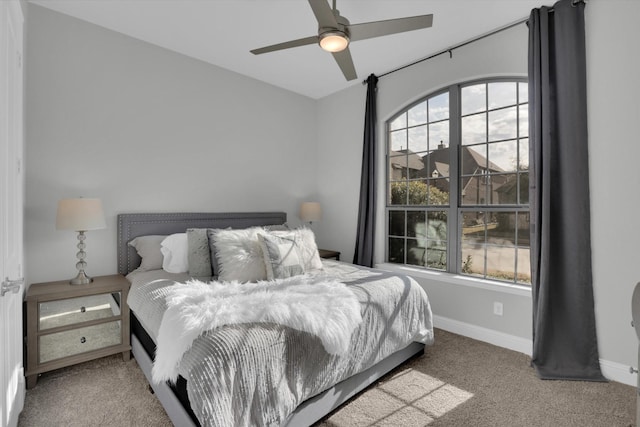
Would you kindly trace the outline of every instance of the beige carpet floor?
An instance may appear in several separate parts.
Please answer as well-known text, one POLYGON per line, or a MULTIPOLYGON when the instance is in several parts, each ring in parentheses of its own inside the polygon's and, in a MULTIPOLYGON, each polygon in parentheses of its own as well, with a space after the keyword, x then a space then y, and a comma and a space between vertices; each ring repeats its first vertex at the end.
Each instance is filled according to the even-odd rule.
MULTIPOLYGON (((528 356, 436 329, 436 344, 428 349, 424 355, 395 370, 320 423, 316 427, 395 426, 496 426, 567 426, 596 427, 633 426, 635 414, 635 388, 614 382, 602 383, 539 380, 530 366, 528 356)), ((19 419, 19 426, 167 426, 171 424, 155 396, 149 393, 144 376, 134 360, 124 362, 118 355, 43 374, 36 387, 28 391, 24 410, 19 419)))

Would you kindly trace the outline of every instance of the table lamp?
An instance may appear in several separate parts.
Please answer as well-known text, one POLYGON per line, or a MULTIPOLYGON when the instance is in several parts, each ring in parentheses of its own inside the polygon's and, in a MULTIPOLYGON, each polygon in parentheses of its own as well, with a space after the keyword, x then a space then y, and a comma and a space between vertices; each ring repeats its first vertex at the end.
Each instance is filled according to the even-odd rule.
POLYGON ((313 221, 320 221, 322 213, 320 203, 316 202, 302 202, 300 209, 300 218, 305 222, 309 222, 310 227, 313 221))
POLYGON ((56 225, 56 229, 61 230, 72 230, 78 232, 78 242, 77 247, 79 250, 77 254, 78 261, 76 267, 78 270, 78 274, 75 278, 71 279, 69 283, 74 284, 86 284, 90 283, 94 280, 85 274, 85 269, 88 264, 84 261, 86 254, 84 250, 86 246, 84 242, 86 237, 85 232, 91 230, 105 229, 106 225, 101 200, 93 198, 78 198, 76 199, 64 199, 59 201, 57 210, 56 225))

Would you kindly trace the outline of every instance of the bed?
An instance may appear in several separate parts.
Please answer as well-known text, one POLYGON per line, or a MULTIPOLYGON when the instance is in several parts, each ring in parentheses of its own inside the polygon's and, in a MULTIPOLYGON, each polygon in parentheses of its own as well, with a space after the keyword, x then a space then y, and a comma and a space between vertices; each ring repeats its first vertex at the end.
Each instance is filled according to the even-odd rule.
MULTIPOLYGON (((147 306, 139 302, 131 308, 132 352, 159 400, 173 423, 178 426, 257 424, 296 426, 308 426, 318 421, 382 376, 411 358, 423 354, 425 345, 433 342, 433 331, 429 303, 423 290, 411 278, 323 259, 322 277, 341 277, 352 292, 358 295, 360 306, 372 307, 363 310, 363 323, 380 324, 375 334, 376 340, 362 334, 358 326, 345 356, 328 355, 322 341, 304 332, 273 324, 230 325, 199 337, 181 361, 180 375, 176 381, 154 382, 152 373, 158 337, 157 323, 149 320, 147 306), (264 345, 264 357, 269 358, 271 349, 285 352, 283 359, 282 369, 306 372, 295 372, 293 381, 289 378, 273 379, 275 371, 265 368, 266 373, 258 372, 255 382, 266 383, 268 390, 234 385, 233 392, 242 392, 243 399, 216 395, 215 400, 206 394, 219 391, 221 384, 209 385, 215 379, 210 369, 200 367, 200 359, 235 358, 233 350, 221 350, 226 344, 214 348, 215 356, 202 356, 204 350, 235 334, 260 337, 250 344, 253 348, 264 345), (384 287, 397 288, 403 305, 384 307, 373 298, 384 287), (226 408, 219 407, 227 400, 232 401, 234 419, 219 418, 226 408), (380 323, 376 310, 396 320, 380 323), (284 409, 278 407, 278 402, 272 403, 277 409, 271 409, 269 400, 285 400, 284 409), (275 412, 267 418, 256 419, 256 413, 270 412, 275 412), (251 401, 255 407, 237 409, 245 401, 251 401), (408 335, 414 338, 406 343, 408 335)), ((137 272, 141 259, 129 242, 140 236, 169 235, 191 229, 243 229, 260 226, 280 226, 286 223, 286 214, 282 212, 254 212, 250 213, 138 213, 118 215, 118 271, 132 281, 131 296, 138 289, 172 289, 168 284, 185 280, 190 276, 173 275, 160 271, 137 272)), ((235 360, 220 370, 226 379, 236 371, 250 368, 250 361, 242 359, 240 364, 235 360)), ((235 352, 243 354, 248 351, 244 348, 235 352)), ((247 373, 244 381, 253 379, 247 373)))

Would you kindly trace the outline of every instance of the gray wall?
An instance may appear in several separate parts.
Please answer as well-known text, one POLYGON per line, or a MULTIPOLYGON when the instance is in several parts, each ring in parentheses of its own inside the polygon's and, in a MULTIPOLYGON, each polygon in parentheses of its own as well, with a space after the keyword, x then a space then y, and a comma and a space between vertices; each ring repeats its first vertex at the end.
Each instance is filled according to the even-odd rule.
MULTIPOLYGON (((586 7, 590 170, 591 174, 593 259, 595 300, 600 355, 608 371, 615 370, 622 375, 629 365, 637 365, 637 341, 630 325, 630 299, 633 288, 640 279, 637 268, 639 256, 640 228, 635 226, 640 206, 640 169, 637 165, 640 154, 637 126, 640 116, 638 98, 640 94, 640 55, 635 42, 640 39, 640 28, 633 21, 640 13, 640 2, 627 0, 591 1, 586 7)), ((333 171, 322 176, 319 187, 320 200, 325 207, 325 217, 318 225, 318 232, 325 246, 342 251, 345 259, 350 260, 353 255, 357 211, 358 183, 366 87, 359 85, 319 101, 318 171, 333 171)), ((524 75, 526 71, 527 29, 523 25, 455 51, 451 60, 446 55, 381 79, 378 86, 379 146, 381 154, 385 149, 383 121, 412 101, 448 84, 493 75, 524 75)), ((531 297, 451 283, 436 276, 429 279, 417 278, 430 294, 435 314, 456 322, 463 322, 526 340, 531 338, 531 297), (504 302, 504 317, 497 317, 492 314, 492 301, 504 302)), ((380 180, 379 230, 384 230, 384 181, 380 180)), ((384 261, 383 233, 378 238, 377 261, 384 261)), ((384 158, 379 166, 384 172, 384 158)))
POLYGON ((25 229, 26 275, 29 283, 69 278, 75 275, 76 234, 72 232, 54 230, 57 201, 63 197, 101 197, 107 218, 107 229, 87 233, 88 272, 92 276, 116 272, 116 214, 124 212, 157 211, 236 211, 285 210, 293 224, 297 224, 298 204, 305 199, 312 198, 316 187, 316 108, 315 101, 58 13, 30 4, 27 43, 26 110, 26 198, 25 229))

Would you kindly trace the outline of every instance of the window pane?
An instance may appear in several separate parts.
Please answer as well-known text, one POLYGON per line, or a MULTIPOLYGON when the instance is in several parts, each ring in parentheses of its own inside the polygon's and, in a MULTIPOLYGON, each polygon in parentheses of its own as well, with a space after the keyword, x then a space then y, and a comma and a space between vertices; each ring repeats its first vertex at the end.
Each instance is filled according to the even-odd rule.
POLYGON ((449 117, 449 93, 443 93, 443 94, 433 97, 428 100, 428 114, 429 122, 446 119, 450 118, 449 117))
POLYGON ((408 114, 404 113, 400 115, 390 123, 390 130, 395 130, 405 128, 407 127, 407 115, 408 114))
POLYGON ((487 145, 485 144, 469 147, 463 147, 461 151, 461 174, 470 175, 476 173, 478 168, 487 169, 487 145))
POLYGON ((512 105, 516 105, 517 101, 516 97, 517 85, 515 82, 500 82, 496 83, 488 83, 488 93, 489 109, 493 109, 512 105))
POLYGON ((407 236, 411 237, 415 237, 419 240, 424 240, 426 233, 426 213, 423 211, 408 211, 407 214, 407 236))
MULTIPOLYGON (((518 238, 517 245, 523 247, 530 247, 530 214, 527 212, 517 212, 517 218, 518 238)), ((529 269, 526 270, 529 271, 529 269)))
POLYGON ((409 150, 415 153, 418 152, 424 152, 428 150, 427 127, 426 125, 408 129, 409 142, 408 144, 409 150))
POLYGON ((521 103, 528 102, 528 83, 526 82, 520 82, 519 84, 518 82, 519 96, 519 102, 521 103))
POLYGON ((484 212, 464 212, 462 215, 462 230, 461 247, 460 272, 466 274, 484 276, 485 252, 486 247, 485 238, 484 212))
POLYGON ((461 118, 461 137, 463 146, 464 145, 485 142, 487 141, 486 126, 486 113, 481 113, 461 118))
POLYGON ((464 243, 477 243, 479 242, 484 243, 485 239, 485 213, 481 211, 472 211, 462 213, 462 230, 463 234, 462 238, 464 243))
POLYGON ((390 196, 389 205, 405 205, 407 202, 407 185, 408 185, 406 181, 402 181, 398 182, 392 182, 388 185, 390 186, 389 191, 389 198, 390 196))
POLYGON ((518 283, 531 285, 530 252, 530 248, 517 248, 517 281, 518 283))
POLYGON ((447 266, 447 254, 446 243, 445 246, 439 247, 441 246, 428 247, 426 251, 426 265, 427 267, 439 270, 446 270, 447 266))
POLYGON ((494 212, 488 215, 489 221, 487 225, 486 273, 487 277, 513 282, 515 280, 516 256, 516 212, 494 212))
POLYGON ((465 115, 486 110, 486 86, 484 83, 476 85, 464 87, 461 90, 461 114, 465 115))
POLYGON ((391 237, 388 239, 389 243, 389 249, 388 258, 389 262, 394 263, 398 263, 403 264, 405 260, 404 259, 404 239, 400 238, 393 238, 391 237))
POLYGON ((496 212, 491 215, 491 223, 487 225, 487 243, 500 246, 515 246, 516 230, 516 212, 496 212))
POLYGON ((425 243, 423 241, 421 242, 415 239, 407 239, 407 259, 406 263, 410 265, 425 266, 425 253, 426 251, 424 246, 421 246, 425 243))
POLYGON ((527 205, 529 204, 529 173, 519 173, 519 182, 520 180, 519 187, 520 185, 519 192, 520 197, 519 202, 520 204, 527 205))
POLYGON ((405 236, 405 211, 389 211, 389 235, 398 236, 405 236))
POLYGON ((408 182, 408 205, 420 205, 424 206, 427 205, 427 179, 421 180, 416 180, 408 182))
POLYGON ((439 178, 437 179, 432 179, 428 180, 429 184, 428 193, 428 205, 448 205, 449 201, 448 180, 445 178, 439 178))
POLYGON ((449 120, 429 125, 429 148, 432 150, 449 146, 449 120))
POLYGON ((471 176, 462 176, 461 200, 463 205, 471 205, 486 204, 488 199, 487 187, 487 175, 483 174, 479 174, 471 176))
POLYGON ((424 170, 425 166, 421 156, 415 153, 410 152, 407 156, 407 162, 408 176, 410 179, 423 177, 428 173, 424 170))
POLYGON ((485 251, 485 245, 481 243, 477 244, 467 244, 463 243, 461 247, 461 258, 460 273, 470 275, 484 277, 485 251))
POLYGON ((519 142, 519 170, 529 170, 529 139, 521 139, 519 142))
POLYGON ((517 143, 514 139, 510 141, 506 141, 488 144, 488 151, 489 169, 494 172, 507 171, 516 171, 516 161, 518 152, 517 149, 517 143))
POLYGON ((507 247, 487 245, 486 252, 486 277, 501 280, 513 282, 515 277, 515 271, 516 247, 507 247))
POLYGON ((429 227, 436 230, 437 239, 446 241, 447 231, 447 215, 446 211, 430 211, 427 216, 428 222, 429 227))
POLYGON ((492 204, 509 204, 514 205, 518 203, 518 174, 501 174, 492 176, 491 180, 493 195, 492 204))
POLYGON ((391 150, 396 152, 402 150, 406 149, 407 145, 407 130, 401 130, 399 131, 395 131, 390 133, 391 150))
POLYGON ((517 107, 513 107, 489 112, 489 136, 488 141, 495 141, 516 138, 518 129, 517 124, 517 107))
POLYGON ((407 161, 408 159, 406 155, 399 156, 392 156, 388 157, 389 163, 389 167, 388 171, 390 180, 399 180, 406 179, 408 175, 408 170, 407 161))
MULTIPOLYGON (((449 173, 450 169, 448 159, 448 152, 446 152, 446 157, 440 158, 439 153, 433 154, 433 158, 428 170, 428 175, 434 178, 445 178, 450 176, 449 173)), ((438 187, 444 191, 449 191, 449 181, 447 180, 443 186, 438 185, 438 187)), ((425 164, 430 162, 429 157, 424 157, 423 160, 425 164)))
POLYGON ((519 131, 519 137, 527 137, 529 133, 529 129, 528 116, 529 112, 528 108, 528 104, 524 104, 519 106, 519 128, 518 133, 519 131))
POLYGON ((427 102, 423 102, 411 108, 408 112, 408 125, 411 126, 419 125, 427 123, 427 102))

